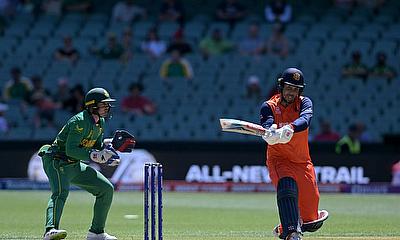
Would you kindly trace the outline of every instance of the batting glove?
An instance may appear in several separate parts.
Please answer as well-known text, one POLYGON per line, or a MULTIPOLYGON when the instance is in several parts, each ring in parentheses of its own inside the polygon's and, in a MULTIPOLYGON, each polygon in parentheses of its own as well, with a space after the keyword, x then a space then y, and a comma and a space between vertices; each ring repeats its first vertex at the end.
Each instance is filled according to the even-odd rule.
POLYGON ((99 150, 93 149, 90 153, 90 157, 94 162, 101 163, 106 163, 110 160, 112 160, 119 159, 119 155, 117 153, 112 147, 111 145, 107 145, 103 150, 99 150))
POLYGON ((277 144, 279 139, 279 135, 276 133, 277 125, 275 124, 273 124, 265 133, 262 137, 268 144, 269 145, 273 145, 277 144))
POLYGON ((291 139, 294 133, 294 131, 291 125, 286 125, 276 130, 276 135, 277 133, 278 137, 277 143, 285 144, 289 142, 291 139))

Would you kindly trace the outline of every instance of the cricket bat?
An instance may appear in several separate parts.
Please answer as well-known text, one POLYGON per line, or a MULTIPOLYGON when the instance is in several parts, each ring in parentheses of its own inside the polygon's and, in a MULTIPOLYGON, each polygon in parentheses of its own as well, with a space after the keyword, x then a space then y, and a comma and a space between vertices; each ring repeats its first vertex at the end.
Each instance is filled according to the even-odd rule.
POLYGON ((263 136, 268 130, 264 128, 260 125, 253 123, 236 119, 220 119, 221 130, 227 132, 234 132, 244 134, 259 136, 263 136))

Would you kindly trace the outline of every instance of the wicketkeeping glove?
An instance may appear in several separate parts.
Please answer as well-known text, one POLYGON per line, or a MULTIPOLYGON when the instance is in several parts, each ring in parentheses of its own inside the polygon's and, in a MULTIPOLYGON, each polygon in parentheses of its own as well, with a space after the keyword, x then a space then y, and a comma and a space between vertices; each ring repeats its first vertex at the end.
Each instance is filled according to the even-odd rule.
POLYGON ((128 132, 124 130, 116 130, 114 134, 113 138, 111 142, 113 148, 118 151, 123 152, 131 152, 134 148, 136 143, 135 138, 133 135, 128 132))
POLYGON ((90 153, 90 157, 94 162, 101 163, 105 163, 110 164, 107 162, 111 161, 110 163, 114 160, 118 159, 119 161, 119 157, 117 153, 112 147, 111 145, 108 145, 102 150, 93 149, 90 153))

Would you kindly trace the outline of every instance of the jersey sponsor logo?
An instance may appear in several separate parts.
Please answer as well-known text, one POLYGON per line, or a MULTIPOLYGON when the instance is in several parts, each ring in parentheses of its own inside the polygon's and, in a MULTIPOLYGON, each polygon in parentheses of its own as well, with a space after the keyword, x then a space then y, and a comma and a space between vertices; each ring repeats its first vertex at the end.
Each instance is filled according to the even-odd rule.
POLYGON ((82 141, 81 139, 80 146, 81 146, 85 148, 91 148, 95 145, 96 141, 96 140, 87 139, 83 139, 82 141))

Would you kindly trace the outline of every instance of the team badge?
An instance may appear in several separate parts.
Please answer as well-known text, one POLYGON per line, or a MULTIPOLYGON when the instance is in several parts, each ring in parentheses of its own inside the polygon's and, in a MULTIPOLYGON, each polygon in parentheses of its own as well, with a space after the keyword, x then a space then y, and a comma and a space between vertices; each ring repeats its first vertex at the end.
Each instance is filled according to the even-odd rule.
POLYGON ((300 80, 300 74, 296 72, 296 73, 293 74, 293 79, 297 81, 300 80))
POLYGON ((83 130, 83 128, 79 128, 78 124, 77 126, 76 124, 76 129, 78 132, 82 132, 83 130))

